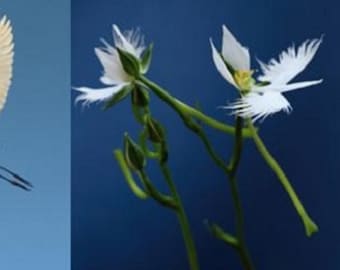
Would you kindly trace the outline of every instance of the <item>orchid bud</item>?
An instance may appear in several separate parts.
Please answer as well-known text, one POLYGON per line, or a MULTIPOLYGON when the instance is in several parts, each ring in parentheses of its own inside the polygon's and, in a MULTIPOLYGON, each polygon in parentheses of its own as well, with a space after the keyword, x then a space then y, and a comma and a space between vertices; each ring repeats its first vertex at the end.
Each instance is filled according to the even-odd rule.
POLYGON ((149 103, 149 95, 148 91, 141 86, 139 85, 135 85, 134 89, 133 89, 131 97, 132 99, 132 104, 138 107, 146 107, 149 103))
POLYGON ((165 137, 164 131, 161 125, 156 120, 149 116, 146 119, 146 126, 148 134, 150 141, 154 142, 155 143, 160 143, 164 141, 164 137, 165 137))
POLYGON ((130 169, 136 171, 141 171, 144 167, 146 162, 143 151, 141 149, 129 136, 130 135, 126 134, 124 136, 124 157, 127 164, 130 169))

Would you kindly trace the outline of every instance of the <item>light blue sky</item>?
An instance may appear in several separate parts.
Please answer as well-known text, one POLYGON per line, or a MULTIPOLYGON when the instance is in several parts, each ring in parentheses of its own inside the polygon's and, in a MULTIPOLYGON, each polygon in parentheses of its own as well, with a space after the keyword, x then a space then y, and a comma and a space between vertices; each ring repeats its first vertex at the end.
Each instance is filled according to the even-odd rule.
POLYGON ((0 115, 0 163, 17 171, 35 184, 34 192, 28 193, 0 181, 0 268, 8 270, 32 269, 37 270, 66 270, 70 268, 70 104, 69 100, 70 70, 70 25, 69 20, 70 0, 47 1, 43 0, 5 0, 0 3, 0 15, 7 14, 12 21, 15 38, 15 61, 13 82, 5 109, 0 115))

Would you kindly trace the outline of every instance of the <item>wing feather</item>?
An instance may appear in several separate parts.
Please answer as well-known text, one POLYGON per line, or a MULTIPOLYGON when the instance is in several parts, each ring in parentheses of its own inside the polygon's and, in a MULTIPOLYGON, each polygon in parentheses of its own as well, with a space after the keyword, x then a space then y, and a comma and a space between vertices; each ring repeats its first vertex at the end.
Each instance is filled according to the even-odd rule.
POLYGON ((12 28, 10 20, 4 15, 0 21, 0 111, 2 110, 5 104, 12 77, 12 70, 14 51, 13 52, 14 47, 13 40, 12 28))

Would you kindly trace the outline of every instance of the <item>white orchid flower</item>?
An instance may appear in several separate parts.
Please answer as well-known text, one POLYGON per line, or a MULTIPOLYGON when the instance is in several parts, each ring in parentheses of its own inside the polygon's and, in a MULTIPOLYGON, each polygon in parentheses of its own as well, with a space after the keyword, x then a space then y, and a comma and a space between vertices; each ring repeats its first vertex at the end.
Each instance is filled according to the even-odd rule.
POLYGON ((305 69, 307 65, 311 62, 322 41, 322 38, 305 41, 301 46, 296 49, 293 45, 279 55, 279 60, 271 59, 267 65, 258 60, 263 74, 257 77, 257 82, 253 77, 254 70, 251 69, 250 62, 250 55, 248 49, 242 46, 228 29, 223 24, 223 31, 222 52, 219 53, 210 39, 214 64, 221 75, 231 84, 240 90, 241 98, 235 102, 223 108, 232 109, 233 113, 243 118, 250 118, 254 121, 265 118, 274 113, 281 111, 290 112, 291 106, 287 99, 281 93, 318 84, 322 82, 322 80, 309 81, 293 83, 288 83, 305 69))
POLYGON ((109 86, 101 89, 96 89, 85 87, 73 88, 82 93, 76 98, 76 102, 83 101, 84 105, 96 102, 106 101, 119 92, 126 86, 133 82, 134 78, 125 71, 121 62, 117 48, 130 54, 140 61, 142 56, 142 54, 145 49, 143 37, 140 35, 139 30, 133 31, 134 30, 127 31, 123 34, 120 30, 117 25, 113 25, 114 47, 110 45, 104 40, 101 40, 105 46, 104 48, 95 48, 95 53, 102 65, 104 70, 103 74, 100 78, 100 80, 103 84, 109 86))
POLYGON ((14 47, 12 29, 10 22, 5 15, 0 21, 0 111, 2 110, 5 104, 7 97, 9 88, 11 83, 12 75, 12 69, 14 53, 13 51, 14 47))

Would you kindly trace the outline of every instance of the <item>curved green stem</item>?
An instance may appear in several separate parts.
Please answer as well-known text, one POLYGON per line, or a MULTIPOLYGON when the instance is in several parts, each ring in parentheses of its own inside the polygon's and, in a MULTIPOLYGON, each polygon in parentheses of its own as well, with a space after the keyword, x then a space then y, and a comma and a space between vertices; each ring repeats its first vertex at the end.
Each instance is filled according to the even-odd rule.
POLYGON ((304 225, 307 236, 311 236, 318 231, 318 226, 315 224, 306 211, 299 198, 286 175, 278 163, 268 150, 258 134, 254 126, 249 119, 248 125, 257 148, 260 153, 268 165, 274 172, 278 178, 283 187, 288 194, 294 206, 304 225))
MULTIPOLYGON (((200 111, 180 101, 174 97, 170 95, 167 91, 145 77, 141 76, 139 79, 139 81, 146 85, 149 88, 162 100, 172 107, 182 118, 186 115, 193 117, 198 120, 213 128, 229 134, 235 134, 235 128, 231 126, 218 121, 213 118, 206 115, 200 111)), ((243 137, 250 137, 251 135, 249 130, 245 129, 243 132, 243 137)))
POLYGON ((158 159, 160 156, 158 152, 150 151, 147 146, 147 133, 145 129, 140 133, 139 138, 139 143, 143 151, 148 158, 154 159, 158 159))
POLYGON ((202 141, 210 156, 217 166, 221 168, 226 174, 229 174, 230 172, 229 168, 226 166, 225 165, 223 160, 217 155, 208 139, 206 135, 202 129, 200 129, 198 133, 197 133, 200 138, 202 141))
POLYGON ((229 167, 230 170, 229 177, 230 186, 236 214, 236 229, 238 241, 239 245, 238 244, 238 249, 243 265, 246 270, 250 270, 254 269, 248 250, 246 244, 245 236, 244 231, 244 220, 242 206, 237 184, 236 174, 240 162, 243 145, 242 131, 243 127, 243 122, 241 117, 237 117, 236 122, 236 127, 235 142, 234 151, 229 167))
POLYGON ((171 192, 172 196, 175 200, 178 206, 176 210, 177 216, 181 227, 182 233, 184 239, 188 257, 189 262, 191 270, 199 270, 199 266, 196 249, 194 241, 192 235, 189 222, 186 213, 175 185, 173 181, 169 170, 165 163, 160 163, 160 167, 168 185, 171 192))
POLYGON ((224 231, 221 227, 216 224, 209 225, 209 229, 215 237, 221 240, 232 247, 236 249, 240 248, 239 247, 239 240, 233 235, 229 233, 224 231))
POLYGON ((144 171, 139 171, 138 174, 141 180, 145 186, 147 191, 148 191, 148 194, 159 203, 164 206, 172 209, 176 210, 178 209, 178 205, 176 199, 170 196, 163 194, 156 189, 153 185, 149 179, 147 175, 144 171))
POLYGON ((136 184, 130 171, 125 161, 123 154, 121 150, 115 150, 114 153, 114 155, 121 169, 127 184, 131 190, 138 198, 142 199, 146 199, 149 197, 147 193, 143 190, 136 184))
MULTIPOLYGON (((140 143, 142 147, 144 153, 150 158, 158 158, 160 167, 171 193, 171 196, 163 195, 154 187, 144 171, 141 171, 138 173, 147 190, 151 197, 152 197, 162 205, 174 210, 176 212, 180 225, 187 252, 188 259, 191 270, 199 270, 199 266, 195 244, 192 235, 189 222, 182 203, 174 183, 172 180, 170 172, 166 164, 167 156, 167 149, 165 137, 161 143, 154 143, 154 148, 158 151, 154 152, 150 151, 147 146, 147 136, 145 128, 140 135, 140 143)), ((142 115, 136 114, 137 117, 142 120, 140 123, 144 124, 143 117, 142 115)), ((146 113, 150 114, 148 107, 146 113)))

